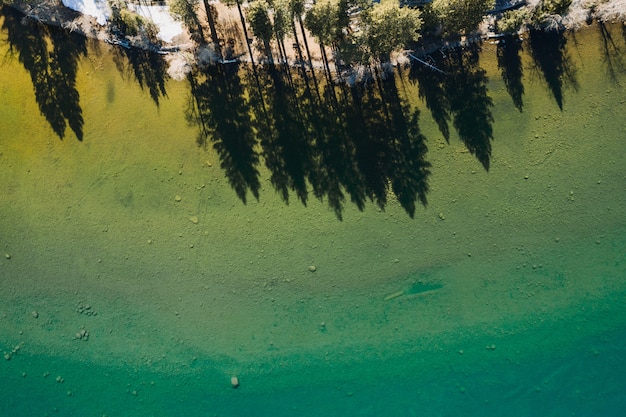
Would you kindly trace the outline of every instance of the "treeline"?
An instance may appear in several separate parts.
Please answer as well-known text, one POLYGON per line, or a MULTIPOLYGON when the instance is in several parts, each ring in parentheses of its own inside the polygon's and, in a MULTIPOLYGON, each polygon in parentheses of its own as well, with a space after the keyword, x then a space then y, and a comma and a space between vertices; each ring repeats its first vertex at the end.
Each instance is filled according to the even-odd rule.
MULTIPOLYGON (((423 43, 436 44, 443 40, 454 41, 477 33, 482 23, 487 22, 490 31, 512 33, 526 27, 555 29, 562 28, 562 17, 570 8, 572 0, 540 0, 529 5, 523 0, 253 0, 245 2, 241 0, 222 0, 222 3, 206 0, 172 0, 168 2, 173 18, 183 22, 204 56, 197 56, 200 62, 221 62, 236 58, 243 53, 234 49, 241 44, 252 62, 257 58, 269 63, 293 60, 312 65, 311 48, 320 48, 321 60, 328 66, 329 59, 339 66, 355 64, 368 65, 388 62, 393 54, 423 43), (220 12, 236 9, 240 22, 239 27, 235 27, 229 18, 220 18, 220 12), (257 43, 260 54, 253 50, 253 40, 257 43), (290 50, 292 40, 295 51, 290 50), (229 8, 220 8, 220 3, 229 8)), ((139 37, 140 43, 149 44, 146 39, 153 38, 153 44, 158 44, 154 25, 125 8, 125 0, 111 0, 113 14, 109 23, 111 34, 119 38, 139 37)))
MULTIPOLYGON (((278 59, 285 60, 287 53, 285 39, 292 39, 297 46, 303 41, 308 57, 300 50, 296 50, 296 59, 312 61, 307 36, 312 36, 320 50, 324 63, 328 64, 327 47, 331 52, 335 63, 366 64, 387 62, 392 54, 420 41, 424 33, 450 37, 468 34, 476 30, 488 11, 494 7, 495 0, 435 0, 431 2, 402 3, 397 0, 383 0, 376 2, 369 0, 253 0, 242 7, 241 0, 227 0, 226 5, 237 7, 246 41, 253 35, 262 45, 264 59, 271 63, 278 59), (276 48, 280 57, 275 57, 273 52, 276 48)), ((204 9, 209 11, 201 17, 199 0, 174 0, 170 2, 172 14, 187 25, 195 41, 208 40, 218 59, 224 59, 224 42, 220 41, 218 14, 215 4, 203 0, 204 9), (205 26, 209 27, 210 39, 207 33, 205 26), (207 25, 202 25, 205 17, 207 25)), ((254 61, 253 52, 249 49, 250 58, 254 61)))
MULTIPOLYGON (((486 29, 498 33, 514 33, 524 29, 564 29, 564 17, 570 9, 573 0, 540 0, 531 4, 522 0, 277 0, 254 0, 244 3, 240 0, 225 0, 225 5, 237 7, 247 52, 254 63, 253 49, 250 43, 253 37, 261 47, 263 61, 271 63, 291 60, 312 65, 311 50, 318 47, 322 62, 328 67, 329 59, 337 66, 368 65, 388 62, 393 54, 422 45, 437 45, 444 41, 455 41, 486 29), (290 54, 286 39, 292 41, 296 50, 290 54), (315 39, 309 44, 309 36, 315 39)), ((217 3, 202 0, 202 9, 199 0, 171 0, 170 5, 173 15, 184 22, 197 42, 209 46, 214 53, 213 61, 233 58, 232 41, 237 37, 227 31, 220 22, 217 3), (232 42, 230 46, 224 41, 226 37, 232 42)), ((589 7, 589 16, 595 8, 589 7)))

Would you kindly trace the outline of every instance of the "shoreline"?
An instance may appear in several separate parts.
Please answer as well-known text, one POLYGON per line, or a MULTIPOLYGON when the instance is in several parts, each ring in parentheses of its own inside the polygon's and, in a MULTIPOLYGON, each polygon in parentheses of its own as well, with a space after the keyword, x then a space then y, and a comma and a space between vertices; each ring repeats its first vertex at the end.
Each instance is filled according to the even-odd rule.
MULTIPOLYGON (((46 25, 58 27, 80 35, 126 49, 141 49, 164 55, 168 65, 168 75, 178 81, 183 80, 194 67, 205 65, 216 65, 220 61, 211 56, 213 53, 209 44, 199 44, 191 40, 188 30, 184 26, 184 32, 170 41, 157 44, 140 40, 132 40, 127 37, 119 38, 111 37, 108 24, 102 25, 98 22, 96 17, 81 13, 66 6, 59 0, 44 0, 34 4, 23 0, 16 0, 1 4, 23 13, 25 17, 46 25)), ((470 36, 455 40, 433 37, 425 41, 423 36, 415 49, 406 50, 402 53, 393 54, 391 64, 395 66, 409 63, 411 59, 427 57, 436 52, 491 40, 496 43, 503 37, 523 37, 529 28, 525 28, 513 33, 491 33, 487 17, 475 33, 470 36)), ((626 0, 613 0, 592 8, 586 0, 574 0, 567 15, 563 16, 555 16, 563 30, 577 30, 583 26, 589 25, 591 21, 614 22, 619 19, 626 26, 626 0)), ((232 23, 232 7, 218 3, 223 10, 220 16, 232 23)), ((323 69, 324 65, 320 52, 313 51, 315 58, 311 61, 313 68, 323 69)), ((235 61, 244 62, 251 62, 247 49, 234 55, 235 61)), ((288 58, 292 66, 302 65, 297 58, 295 49, 289 49, 288 58)), ((260 63, 267 60, 257 52, 254 57, 255 62, 260 63)), ((321 49, 310 33, 307 37, 308 42, 321 49)), ((541 0, 530 0, 526 6, 533 7, 541 0)), ((329 59, 329 65, 335 69, 334 59, 329 59)), ((289 44, 294 40, 288 37, 285 43, 289 44)), ((204 7, 201 3, 200 7, 204 12, 204 7)), ((327 53, 332 52, 326 47, 327 53)))

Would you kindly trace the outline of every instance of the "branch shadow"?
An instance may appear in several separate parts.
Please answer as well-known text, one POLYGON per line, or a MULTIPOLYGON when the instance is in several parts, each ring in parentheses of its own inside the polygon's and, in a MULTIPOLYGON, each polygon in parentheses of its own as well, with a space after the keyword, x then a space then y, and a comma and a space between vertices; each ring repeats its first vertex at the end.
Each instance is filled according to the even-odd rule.
POLYGON ((308 107, 301 110, 301 114, 310 116, 304 130, 313 133, 310 138, 312 155, 309 159, 310 170, 308 179, 317 197, 322 200, 326 199, 338 218, 342 218, 346 196, 360 210, 364 210, 368 200, 374 203, 383 211, 391 199, 396 200, 412 218, 415 213, 417 202, 427 205, 428 181, 430 165, 426 159, 427 148, 419 127, 419 111, 411 108, 401 96, 397 88, 397 74, 380 73, 367 83, 344 84, 325 84, 321 96, 310 94, 300 103, 308 103, 308 107))
POLYGON ((411 108, 401 97, 397 88, 395 76, 379 74, 374 80, 372 85, 357 84, 350 87, 350 102, 346 109, 346 135, 354 150, 354 164, 362 180, 360 194, 352 195, 352 199, 364 197, 374 202, 382 210, 388 204, 388 200, 392 195, 410 216, 414 217, 417 202, 427 205, 428 182, 430 164, 426 159, 427 149, 425 136, 421 134, 419 126, 419 110, 411 108))
POLYGON ((576 75, 576 69, 572 60, 566 49, 567 39, 564 32, 559 30, 549 31, 531 29, 529 33, 529 40, 530 54, 534 63, 534 67, 541 73, 557 104, 560 110, 563 111, 564 89, 567 86, 572 86, 574 90, 578 90, 578 83, 576 75))
POLYGON ((501 39, 497 46, 497 63, 507 90, 512 100, 514 105, 519 112, 523 112, 523 103, 524 87, 522 79, 523 77, 523 67, 521 57, 521 53, 523 49, 522 43, 517 36, 513 36, 509 35, 501 39))
POLYGON ((87 41, 85 37, 54 26, 47 26, 36 20, 28 17, 12 8, 3 5, 0 9, 0 15, 4 18, 2 28, 6 32, 11 54, 17 55, 19 61, 29 73, 33 84, 35 98, 41 112, 60 139, 65 137, 67 125, 73 131, 78 140, 82 141, 84 123, 79 93, 76 87, 76 78, 79 59, 87 54, 87 41))
MULTIPOLYGON (((449 103, 445 89, 445 75, 422 66, 413 65, 410 70, 409 74, 411 79, 418 81, 418 93, 420 98, 424 100, 430 112, 445 140, 449 143, 450 136, 449 123, 451 119, 449 103)), ((432 57, 431 60, 435 63, 432 57)))
POLYGON ((165 85, 168 78, 167 69, 167 63, 163 55, 148 50, 137 48, 126 48, 119 46, 111 46, 113 53, 113 57, 116 67, 122 76, 135 78, 135 80, 143 90, 148 90, 151 98, 158 107, 160 97, 167 97, 167 94, 165 85))
POLYGON ((249 192, 259 200, 260 180, 259 162, 263 161, 270 182, 285 204, 289 204, 293 196, 306 207, 312 193, 317 199, 327 202, 330 209, 342 220, 348 198, 360 210, 364 210, 368 200, 383 209, 394 199, 413 217, 418 204, 427 205, 428 182, 430 165, 426 159, 427 148, 419 127, 419 111, 411 108, 399 94, 394 75, 366 84, 352 86, 328 84, 321 86, 321 94, 314 94, 308 78, 284 66, 253 67, 236 64, 211 67, 190 76, 191 96, 186 114, 189 121, 199 128, 197 143, 202 146, 212 143, 219 154, 222 168, 239 198, 246 203, 249 192))
POLYGON ((192 91, 186 112, 186 117, 190 123, 198 126, 199 132, 196 141, 201 146, 207 146, 210 142, 219 155, 221 167, 224 171, 229 182, 239 198, 246 204, 249 191, 258 200, 260 187, 259 172, 257 167, 261 159, 257 151, 257 139, 249 111, 250 102, 245 84, 241 81, 239 63, 219 66, 211 66, 201 71, 197 70, 187 76, 192 91))
MULTIPOLYGON (((625 72, 626 68, 624 61, 624 54, 623 47, 619 45, 614 38, 609 27, 602 21, 598 21, 597 26, 600 33, 602 43, 601 44, 601 49, 603 60, 606 66, 607 74, 610 79, 614 84, 618 84, 618 74, 621 74, 625 72)), ((622 24, 622 33, 626 33, 624 27, 622 24)))
POLYGON ((491 112, 493 101, 488 95, 486 71, 480 67, 479 60, 480 46, 476 44, 447 50, 447 54, 443 54, 436 60, 428 57, 436 67, 441 69, 445 74, 436 72, 420 63, 413 63, 409 75, 411 80, 417 81, 419 94, 425 102, 445 139, 449 142, 449 121, 451 121, 460 139, 486 170, 489 171, 492 147, 494 118, 491 112))
POLYGON ((450 105, 450 110, 453 116, 453 124, 465 146, 478 160, 483 166, 485 170, 489 170, 491 155, 491 142, 493 138, 493 124, 494 120, 491 111, 493 100, 488 96, 486 71, 479 66, 479 47, 475 45, 464 49, 456 48, 449 56, 446 67, 448 75, 446 82, 446 91, 450 105))
POLYGON ((312 151, 311 146, 312 142, 307 127, 306 121, 302 113, 303 107, 301 103, 299 91, 295 86, 289 68, 280 68, 272 65, 267 67, 260 75, 264 99, 267 106, 267 112, 272 116, 267 120, 269 129, 264 130, 267 134, 261 136, 261 144, 265 165, 270 171, 270 181, 286 203, 289 203, 289 197, 290 191, 295 193, 298 199, 306 206, 308 199, 307 177, 310 177, 312 151))

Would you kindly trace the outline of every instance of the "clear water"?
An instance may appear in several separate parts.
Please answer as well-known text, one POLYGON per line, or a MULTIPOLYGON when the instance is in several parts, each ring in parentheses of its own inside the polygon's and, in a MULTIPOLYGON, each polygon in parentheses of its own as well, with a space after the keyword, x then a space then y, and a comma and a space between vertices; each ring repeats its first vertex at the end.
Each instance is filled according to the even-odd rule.
POLYGON ((625 199, 626 41, 621 27, 592 27, 561 37, 535 38, 506 51, 485 43, 479 55, 432 57, 449 74, 444 78, 421 70, 405 71, 394 82, 354 92, 336 89, 338 112, 322 112, 299 95, 300 115, 308 124, 296 123, 293 96, 283 94, 270 74, 260 73, 263 103, 253 74, 247 72, 198 75, 192 83, 166 80, 159 57, 136 55, 31 25, 4 9, 0 49, 0 349, 10 360, 0 358, 0 416, 333 416, 479 416, 620 416, 626 408, 625 199), (375 141, 389 132, 402 136, 402 123, 413 131, 412 159, 375 141), (297 126, 313 126, 321 132, 315 147, 307 147, 297 126), (263 136, 263 105, 272 130, 284 135, 263 136), (327 132, 335 132, 337 140, 320 145, 327 132), (233 390, 229 379, 236 374, 242 385, 233 390), (343 160, 331 161, 340 150, 343 160))

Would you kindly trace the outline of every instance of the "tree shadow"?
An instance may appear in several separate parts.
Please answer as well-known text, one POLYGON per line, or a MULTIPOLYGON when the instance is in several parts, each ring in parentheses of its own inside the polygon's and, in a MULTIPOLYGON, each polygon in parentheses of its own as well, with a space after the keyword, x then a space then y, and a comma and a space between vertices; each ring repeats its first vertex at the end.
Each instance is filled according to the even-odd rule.
POLYGON ((512 100, 515 107, 521 112, 523 111, 523 104, 524 86, 522 81, 523 73, 523 67, 521 57, 521 53, 523 49, 522 44, 518 37, 509 35, 501 39, 497 46, 497 63, 507 90, 512 100))
POLYGON ((54 131, 62 140, 65 136, 66 129, 68 125, 79 141, 83 139, 83 120, 79 93, 76 87, 76 79, 78 63, 82 56, 87 56, 87 41, 85 37, 53 26, 47 26, 36 20, 28 17, 12 8, 3 5, 0 9, 0 15, 4 18, 2 29, 6 31, 11 54, 17 54, 19 61, 29 73, 34 87, 35 98, 40 110, 54 131))
POLYGON ((128 76, 133 77, 142 89, 147 89, 153 101, 158 107, 160 98, 167 96, 165 84, 168 77, 167 72, 167 63, 162 55, 155 52, 137 48, 126 48, 118 46, 112 46, 114 62, 119 72, 124 76, 128 76))
MULTIPOLYGON (((280 171, 290 177, 291 190, 300 196, 306 185, 302 180, 305 175, 317 198, 327 202, 338 218, 342 218, 346 196, 362 211, 369 200, 383 210, 393 195, 410 216, 414 216, 417 201, 425 205, 427 201, 429 166, 426 157, 425 137, 419 132, 419 110, 413 110, 401 99, 396 86, 395 74, 377 77, 372 82, 351 85, 324 84, 321 95, 315 95, 307 85, 307 78, 292 77, 291 91, 287 88, 273 90, 286 96, 273 102, 285 103, 292 109, 291 113, 274 106, 271 113, 275 127, 284 123, 286 117, 295 123, 291 129, 279 128, 293 133, 289 135, 290 147, 297 148, 297 152, 272 154, 272 159, 283 160, 278 166, 285 166, 290 163, 301 168, 280 171)), ((269 155, 266 148, 263 156, 267 159, 269 155)), ((268 165, 271 171, 277 164, 268 165)))
POLYGON ((367 197, 376 202, 381 209, 387 204, 387 199, 391 191, 400 204, 410 216, 414 216, 417 200, 423 205, 427 204, 428 181, 430 164, 426 159, 427 150, 426 139, 419 129, 419 109, 413 109, 400 98, 395 77, 387 76, 374 79, 378 90, 352 87, 353 110, 353 121, 361 124, 365 129, 356 134, 355 126, 348 126, 347 131, 355 145, 356 164, 364 178, 364 183, 367 197))
MULTIPOLYGON (((598 20, 597 26, 601 36, 601 49, 603 60, 606 66, 608 76, 614 84, 618 84, 618 75, 624 72, 626 68, 624 61, 624 56, 623 47, 617 44, 613 37, 609 28, 604 22, 598 20)), ((622 25, 622 30, 626 30, 624 25, 622 25)))
MULTIPOLYGON (((418 65, 413 65, 409 73, 410 78, 418 81, 418 91, 419 97, 423 99, 444 138, 448 143, 450 136, 449 126, 450 118, 450 109, 445 87, 445 75, 424 66, 418 65)), ((431 56, 430 58, 433 64, 436 64, 431 56)))
POLYGON ((578 88, 578 82, 576 76, 576 69, 571 58, 566 49, 567 39, 563 31, 556 30, 550 31, 531 29, 529 33, 529 40, 530 54, 533 59, 535 68, 540 71, 552 94, 560 110, 563 111, 563 91, 565 86, 570 86, 577 90, 578 88))
POLYGON ((264 130, 267 134, 260 136, 264 161, 271 174, 270 181, 274 187, 281 195, 284 201, 288 203, 290 191, 294 192, 299 200, 306 205, 308 199, 307 178, 310 174, 311 164, 311 142, 310 131, 303 113, 305 102, 302 96, 303 89, 297 87, 288 67, 280 69, 272 65, 266 67, 261 75, 262 85, 262 94, 267 105, 267 112, 272 116, 267 119, 269 129, 264 130))
POLYGON ((437 60, 430 58, 435 66, 441 69, 445 74, 436 72, 420 63, 414 63, 409 74, 411 79, 417 80, 419 94, 424 100, 445 139, 449 141, 449 130, 448 123, 451 119, 460 139, 483 166, 485 170, 489 170, 491 154, 491 142, 493 138, 493 116, 491 112, 493 105, 492 99, 488 96, 486 71, 479 66, 479 58, 480 46, 476 44, 461 48, 450 49, 437 60))
POLYGON ((491 154, 491 142, 493 138, 493 124, 494 120, 491 111, 493 100, 488 96, 486 71, 479 66, 479 46, 474 46, 469 48, 462 49, 458 48, 451 52, 447 60, 446 71, 448 75, 446 79, 446 91, 450 105, 450 110, 453 116, 453 124, 465 146, 479 161, 483 166, 485 170, 489 170, 491 154))
POLYGON ((191 95, 186 114, 189 121, 199 127, 197 142, 200 146, 207 146, 210 142, 219 155, 221 168, 223 169, 230 184, 240 199, 246 204, 249 191, 258 201, 260 185, 258 167, 260 159, 257 149, 257 140, 249 109, 251 105, 247 89, 240 77, 240 64, 228 64, 230 65, 210 66, 202 71, 198 70, 188 76, 191 89, 191 95))
POLYGON ((429 165, 426 159, 427 148, 419 127, 419 112, 401 99, 393 76, 366 85, 352 86, 321 85, 321 94, 314 94, 307 78, 283 67, 268 66, 253 73, 250 66, 231 65, 214 67, 190 77, 193 95, 186 115, 199 129, 199 144, 213 143, 231 185, 244 204, 249 191, 258 199, 260 186, 258 164, 262 159, 268 171, 269 181, 285 203, 289 204, 293 194, 302 204, 307 205, 311 194, 328 204, 338 218, 342 218, 347 198, 362 211, 369 199, 383 210, 392 198, 398 201, 410 216, 414 216, 417 204, 427 204, 429 165))
POLYGON ((314 167, 311 171, 310 181, 315 195, 320 200, 326 199, 330 208, 335 212, 337 218, 341 219, 347 194, 359 210, 364 210, 366 202, 366 193, 363 186, 363 177, 354 159, 356 153, 354 140, 346 133, 351 127, 346 110, 345 102, 343 107, 339 107, 334 86, 330 84, 322 85, 321 94, 311 95, 310 108, 306 114, 311 116, 309 129, 312 133, 314 152, 314 167))

